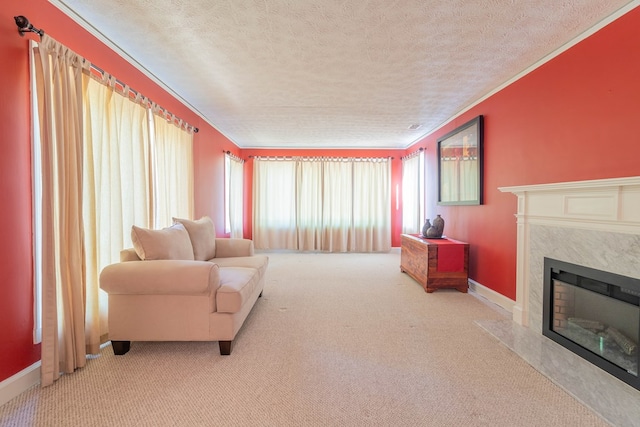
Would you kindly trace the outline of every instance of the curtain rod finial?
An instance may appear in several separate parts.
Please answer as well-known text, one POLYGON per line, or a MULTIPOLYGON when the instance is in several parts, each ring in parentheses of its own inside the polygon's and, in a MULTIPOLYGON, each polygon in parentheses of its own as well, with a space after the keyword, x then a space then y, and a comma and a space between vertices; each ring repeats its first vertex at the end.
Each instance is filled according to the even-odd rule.
POLYGON ((24 36, 24 33, 29 32, 33 32, 37 34, 41 37, 44 35, 44 31, 40 29, 34 27, 25 16, 20 15, 14 17, 15 22, 18 28, 20 36, 24 36))

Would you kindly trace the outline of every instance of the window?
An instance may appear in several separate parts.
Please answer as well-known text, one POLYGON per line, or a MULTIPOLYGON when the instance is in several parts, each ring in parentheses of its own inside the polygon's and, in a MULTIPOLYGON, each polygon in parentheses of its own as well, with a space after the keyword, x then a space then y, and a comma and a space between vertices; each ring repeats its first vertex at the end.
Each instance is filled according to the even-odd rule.
POLYGON ((243 224, 244 218, 243 214, 244 164, 243 160, 227 152, 225 156, 225 233, 230 233, 230 238, 243 238, 243 224))
MULTIPOLYGON (((32 215, 34 256, 34 324, 33 339, 35 344, 40 343, 42 339, 42 232, 41 222, 38 219, 42 217, 42 177, 40 173, 33 173, 32 176, 32 215)), ((33 53, 34 42, 30 40, 30 66, 32 133, 32 171, 42 171, 40 145, 40 134, 38 110, 37 106, 38 104, 33 53)))
POLYGON ((422 227, 425 218, 424 205, 425 179, 424 152, 420 150, 403 158, 402 159, 402 233, 409 234, 419 233, 422 227))
POLYGON ((230 167, 231 160, 229 155, 225 153, 225 166, 224 170, 225 176, 224 182, 225 208, 225 233, 231 233, 230 207, 230 178, 231 174, 230 167))
POLYGON ((390 193, 390 159, 312 158, 272 159, 257 158, 254 162, 253 236, 256 248, 311 250, 331 252, 364 252, 387 251, 391 248, 390 193))
MULTIPOLYGON (((46 322, 43 330, 42 307, 51 308, 60 316, 70 316, 59 299, 48 297, 61 289, 67 281, 59 272, 61 264, 83 279, 73 291, 81 290, 75 298, 83 308, 84 319, 76 312, 73 317, 84 331, 87 352, 93 354, 107 335, 107 297, 98 287, 100 271, 107 265, 118 261, 120 250, 131 246, 131 225, 159 228, 170 225, 172 216, 191 217, 193 209, 193 187, 192 129, 182 123, 178 127, 174 117, 105 73, 97 71, 75 54, 73 66, 58 60, 49 47, 67 52, 66 48, 45 35, 40 43, 33 42, 30 50, 32 97, 32 148, 34 259, 34 342, 41 342, 44 330, 46 342, 58 338, 46 322), (68 139, 55 132, 64 129, 69 120, 57 103, 37 96, 44 86, 64 100, 79 116, 72 127, 78 130, 77 146, 82 148, 65 158, 68 139), (67 215, 81 232, 74 236, 80 244, 69 251, 64 244, 67 240, 64 225, 58 219, 65 210, 58 207, 69 201, 69 194, 74 194, 73 216, 67 215), (81 78, 75 86, 77 95, 68 95, 50 71, 55 67, 66 69, 74 68, 83 73, 73 75, 81 78), (67 182, 82 183, 67 192, 67 182), (53 137, 57 145, 43 143, 53 137), (41 119, 47 119, 47 125, 40 128, 41 119), (53 245, 43 244, 48 235, 53 245), (44 274, 45 269, 58 275, 44 274), (48 195, 53 203, 43 201, 48 195)), ((58 330, 65 328, 65 324, 58 322, 58 330)))

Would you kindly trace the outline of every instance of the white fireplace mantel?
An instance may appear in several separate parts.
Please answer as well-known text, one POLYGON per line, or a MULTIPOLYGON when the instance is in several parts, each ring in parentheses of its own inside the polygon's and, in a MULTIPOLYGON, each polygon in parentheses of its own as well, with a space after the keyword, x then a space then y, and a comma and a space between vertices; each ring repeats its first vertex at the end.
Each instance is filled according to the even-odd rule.
POLYGON ((508 187, 499 187, 500 192, 510 192, 518 197, 516 214, 517 222, 516 304, 513 308, 513 320, 520 325, 529 326, 530 293, 530 259, 531 229, 533 225, 541 225, 565 228, 572 228, 613 233, 640 235, 640 177, 619 178, 508 187))

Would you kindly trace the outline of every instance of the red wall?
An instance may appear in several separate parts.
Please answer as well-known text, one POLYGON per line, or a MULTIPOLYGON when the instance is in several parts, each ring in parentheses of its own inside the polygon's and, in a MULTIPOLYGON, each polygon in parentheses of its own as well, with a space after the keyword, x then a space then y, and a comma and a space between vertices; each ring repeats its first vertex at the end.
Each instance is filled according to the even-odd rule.
MULTIPOLYGON (((514 195, 498 192, 497 187, 514 185, 638 175, 639 138, 634 130, 640 111, 640 78, 640 11, 636 9, 571 49, 480 104, 414 146, 408 152, 424 146, 427 150, 428 218, 441 213, 446 221, 445 234, 471 243, 471 278, 510 298, 515 298, 516 201, 514 195), (436 207, 436 171, 435 146, 437 138, 479 114, 485 115, 485 204, 481 206, 436 207)), ((32 344, 32 280, 30 136, 27 39, 18 36, 12 16, 25 15, 37 26, 201 130, 194 138, 195 192, 195 216, 212 216, 220 235, 224 227, 223 150, 247 159, 249 155, 322 155, 393 156, 393 199, 401 176, 400 157, 403 151, 353 150, 240 150, 230 141, 115 53, 102 44, 45 0, 4 0, 0 14, 0 113, 6 123, 0 135, 0 196, 3 208, 0 215, 3 245, 0 249, 0 382, 39 360, 39 347, 32 344)), ((401 215, 393 207, 393 244, 398 245, 401 215)), ((251 198, 249 190, 245 197, 248 238, 250 236, 251 198)), ((251 165, 249 161, 246 170, 246 184, 250 191, 251 165)))
POLYGON ((17 33, 10 7, 3 6, 0 10, 0 115, 3 119, 3 126, 0 135, 0 203, 2 207, 0 211, 0 263, 0 381, 23 369, 39 360, 39 346, 32 345, 33 311, 31 221, 31 195, 29 103, 29 71, 26 63, 25 42, 17 33))
POLYGON ((429 218, 440 212, 446 221, 445 235, 470 242, 470 275, 472 279, 510 298, 515 299, 516 252, 516 196, 499 192, 497 187, 640 175, 640 137, 637 131, 640 113, 640 10, 637 8, 491 97, 416 145, 427 148, 429 218), (436 139, 481 113, 485 120, 484 171, 484 188, 485 204, 481 206, 437 207, 437 166, 435 150, 436 139))
POLYGON ((207 215, 214 221, 217 237, 229 237, 224 232, 225 228, 224 207, 224 152, 228 151, 240 158, 240 152, 237 146, 232 143, 217 130, 208 125, 204 124, 194 139, 194 174, 195 206, 194 219, 207 215))
POLYGON ((210 215, 219 230, 223 230, 223 149, 239 154, 238 148, 198 116, 117 54, 88 33, 46 0, 4 0, 0 9, 0 117, 4 117, 4 125, 0 137, 0 197, 1 202, 0 221, 3 225, 0 237, 5 244, 0 246, 0 372, 0 382, 39 360, 41 348, 33 343, 33 297, 31 199, 29 67, 28 62, 28 39, 38 39, 34 33, 20 38, 13 17, 22 14, 34 25, 139 91, 181 118, 200 129, 194 138, 195 190, 195 215, 210 215))

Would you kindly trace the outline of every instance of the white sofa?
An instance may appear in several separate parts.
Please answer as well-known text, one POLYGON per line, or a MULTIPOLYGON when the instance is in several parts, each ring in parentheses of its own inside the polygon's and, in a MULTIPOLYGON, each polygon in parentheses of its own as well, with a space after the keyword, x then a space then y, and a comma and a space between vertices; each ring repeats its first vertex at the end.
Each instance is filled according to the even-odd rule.
POLYGON ((268 262, 268 256, 254 254, 253 241, 245 239, 216 238, 213 224, 208 217, 195 221, 175 219, 176 223, 172 227, 162 230, 148 230, 133 226, 132 233, 134 248, 121 251, 121 262, 105 267, 100 276, 100 286, 108 295, 108 325, 114 353, 120 355, 128 353, 131 341, 218 341, 221 355, 231 354, 233 341, 263 290, 268 262))

